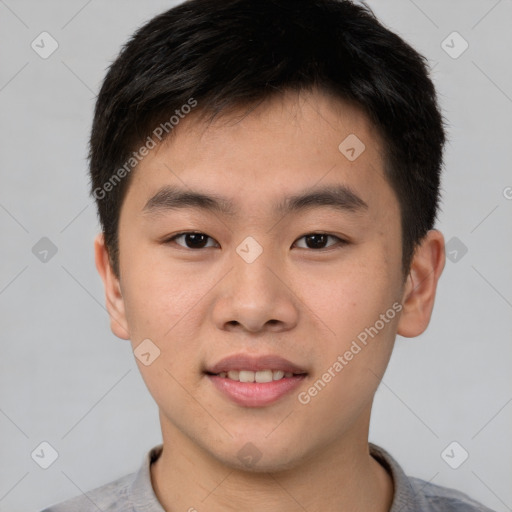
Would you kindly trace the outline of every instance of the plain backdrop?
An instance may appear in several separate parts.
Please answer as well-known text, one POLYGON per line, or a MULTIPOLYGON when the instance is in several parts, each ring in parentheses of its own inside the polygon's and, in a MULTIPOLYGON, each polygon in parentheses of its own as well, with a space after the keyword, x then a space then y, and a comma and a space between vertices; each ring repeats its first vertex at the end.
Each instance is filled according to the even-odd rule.
MULTIPOLYGON (((0 298, 0 512, 33 512, 137 470, 146 452, 161 441, 158 411, 141 378, 129 342, 119 340, 110 332, 102 286, 93 262, 93 238, 99 230, 94 205, 88 194, 86 151, 95 97, 108 66, 132 32, 150 18, 176 4, 166 0, 97 0, 0 0, 0 231, 1 235, 0 298), (58 44, 57 50, 45 60, 30 44, 47 31, 58 44), (45 441, 59 453, 56 461, 45 470, 35 460, 45 441), (46 262, 37 257, 40 246, 48 250, 46 262)), ((442 188, 442 209, 437 227, 444 233, 451 254, 440 282, 432 321, 426 333, 415 339, 398 338, 392 360, 375 398, 370 440, 386 448, 410 475, 464 491, 496 511, 512 511, 512 285, 512 142, 512 73, 510 65, 512 4, 511 0, 377 0, 369 2, 378 17, 428 58, 449 132, 442 188), (441 453, 455 440, 451 459, 470 455, 456 470, 449 466, 441 453)), ((55 43, 46 38, 46 52, 55 43)))

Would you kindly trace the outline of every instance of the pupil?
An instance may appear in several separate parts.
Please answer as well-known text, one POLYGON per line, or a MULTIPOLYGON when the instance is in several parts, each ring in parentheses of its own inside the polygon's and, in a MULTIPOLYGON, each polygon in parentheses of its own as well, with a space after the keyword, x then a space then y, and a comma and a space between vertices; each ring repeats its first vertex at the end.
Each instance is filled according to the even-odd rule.
POLYGON ((198 233, 197 233, 186 234, 187 244, 188 246, 190 241, 193 248, 195 248, 202 247, 206 245, 207 237, 206 235, 198 233))
POLYGON ((322 248, 326 241, 327 235, 321 234, 311 234, 313 235, 308 235, 306 239, 307 240, 307 244, 308 246, 312 245, 313 246, 309 248, 322 248))

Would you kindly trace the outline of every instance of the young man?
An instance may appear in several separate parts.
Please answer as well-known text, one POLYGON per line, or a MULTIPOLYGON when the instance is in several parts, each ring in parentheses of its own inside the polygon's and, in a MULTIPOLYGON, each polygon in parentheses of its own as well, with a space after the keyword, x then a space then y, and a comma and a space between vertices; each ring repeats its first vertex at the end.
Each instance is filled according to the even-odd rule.
POLYGON ((241 511, 349 511, 353 512, 488 511, 462 493, 408 477, 385 450, 367 442, 372 401, 391 355, 396 335, 415 337, 427 329, 445 260, 443 235, 435 228, 445 134, 435 92, 422 56, 377 21, 369 9, 341 0, 190 0, 151 20, 134 35, 108 72, 97 101, 90 148, 92 187, 103 229, 95 244, 97 268, 104 283, 112 330, 118 337, 130 340, 144 381, 159 407, 163 442, 147 454, 140 470, 45 511, 50 512, 107 510, 112 512, 241 511))

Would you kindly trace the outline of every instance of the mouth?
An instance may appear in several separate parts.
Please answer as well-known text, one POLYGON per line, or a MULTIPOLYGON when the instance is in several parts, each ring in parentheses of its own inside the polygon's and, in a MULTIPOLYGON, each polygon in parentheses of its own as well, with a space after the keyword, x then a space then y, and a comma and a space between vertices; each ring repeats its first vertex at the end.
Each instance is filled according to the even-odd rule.
POLYGON ((274 371, 278 380, 290 374, 304 374, 308 372, 305 369, 294 363, 280 356, 271 354, 255 356, 241 353, 226 357, 216 363, 212 366, 205 368, 205 373, 216 375, 224 374, 223 377, 230 378, 234 380, 241 380, 241 378, 254 378, 258 373, 260 378, 267 378, 270 376, 269 372, 272 372, 272 377, 274 377, 274 371), (279 372, 283 372, 282 376, 279 372), (238 374, 232 372, 237 372, 238 374))
POLYGON ((235 370, 223 371, 216 374, 214 373, 206 372, 207 375, 215 376, 239 382, 248 383, 267 383, 281 380, 285 378, 290 378, 300 376, 306 376, 305 372, 296 373, 288 371, 267 369, 255 371, 243 369, 245 370, 235 370))
POLYGON ((255 357, 243 354, 239 354, 223 359, 203 372, 222 395, 238 405, 246 407, 261 407, 269 405, 279 400, 298 387, 309 374, 306 370, 291 362, 278 356, 272 355, 255 357))

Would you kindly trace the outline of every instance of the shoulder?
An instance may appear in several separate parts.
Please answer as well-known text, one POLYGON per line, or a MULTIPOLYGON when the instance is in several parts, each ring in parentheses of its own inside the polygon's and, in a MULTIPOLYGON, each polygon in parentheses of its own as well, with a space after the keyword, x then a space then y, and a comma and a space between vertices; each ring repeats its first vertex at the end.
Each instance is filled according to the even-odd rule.
POLYGON ((131 473, 113 481, 93 489, 85 494, 82 494, 60 503, 50 506, 40 512, 98 512, 99 509, 103 512, 132 512, 133 509, 129 491, 135 477, 135 473, 131 473))
POLYGON ((427 482, 418 478, 410 477, 408 479, 412 488, 416 495, 420 497, 424 503, 425 510, 429 512, 494 512, 480 503, 474 500, 467 495, 458 490, 441 486, 427 482))
POLYGON ((152 487, 151 478, 151 464, 160 456, 164 444, 160 444, 147 451, 138 470, 63 502, 51 506, 41 511, 42 512, 134 512, 143 508, 148 512, 164 512, 157 499, 152 487))
POLYGON ((494 512, 458 490, 434 484, 418 478, 407 476, 402 468, 394 458, 384 449, 370 442, 370 453, 388 472, 392 478, 394 486, 394 493, 391 512, 494 512))

